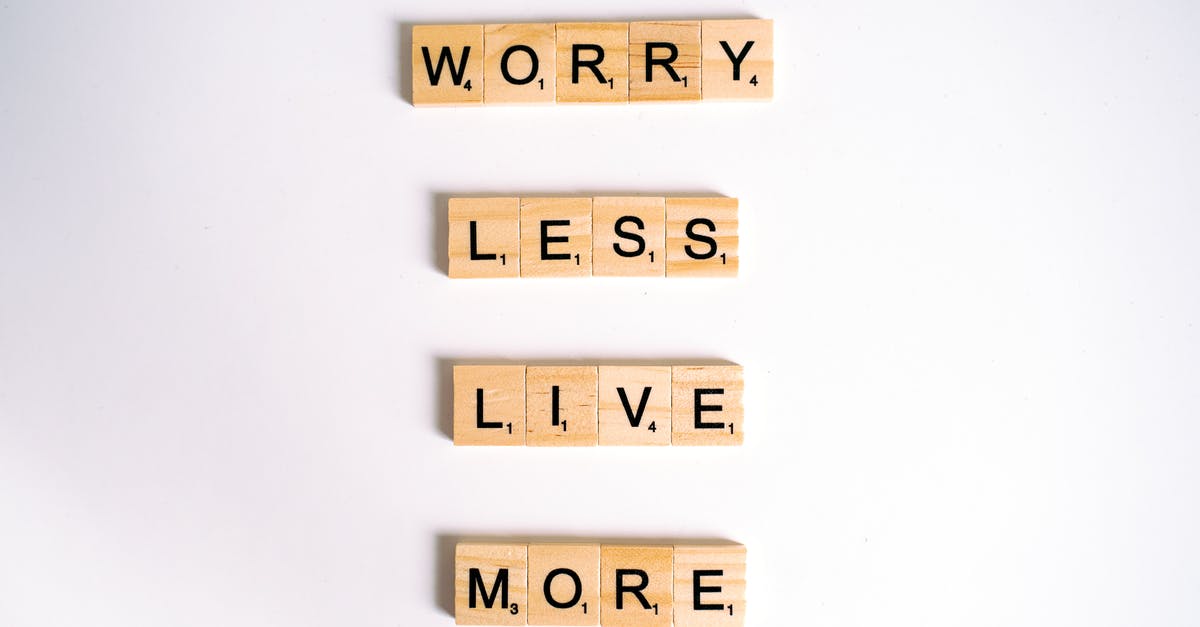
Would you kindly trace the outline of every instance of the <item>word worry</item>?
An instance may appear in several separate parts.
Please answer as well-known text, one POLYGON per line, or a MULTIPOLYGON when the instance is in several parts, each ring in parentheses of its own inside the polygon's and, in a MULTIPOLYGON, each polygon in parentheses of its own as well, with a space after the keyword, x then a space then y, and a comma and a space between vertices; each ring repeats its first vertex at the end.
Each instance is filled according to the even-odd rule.
POLYGON ((455 618, 458 625, 546 625, 720 627, 736 627, 744 624, 746 575, 746 551, 743 545, 732 543, 656 545, 616 545, 584 543, 489 543, 459 542, 455 553, 455 618))
POLYGON ((738 199, 723 197, 615 197, 509 198, 451 198, 448 203, 449 239, 449 277, 458 278, 621 276, 672 277, 737 277, 738 267, 738 199))
POLYGON ((590 366, 458 365, 453 368, 453 428, 455 445, 544 446, 645 445, 741 445, 743 440, 743 367, 736 365, 689 366, 644 365, 590 366))
POLYGON ((467 105, 490 104, 663 102, 710 100, 771 100, 773 93, 773 21, 751 19, 741 20, 652 21, 625 23, 582 23, 413 26, 412 34, 412 96, 414 105, 467 105))

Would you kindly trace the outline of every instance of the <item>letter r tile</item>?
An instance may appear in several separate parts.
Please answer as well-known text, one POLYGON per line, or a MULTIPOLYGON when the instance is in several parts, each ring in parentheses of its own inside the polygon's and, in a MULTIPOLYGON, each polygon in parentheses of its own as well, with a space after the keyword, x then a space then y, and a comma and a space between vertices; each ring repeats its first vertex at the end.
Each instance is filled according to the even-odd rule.
POLYGON ((629 89, 631 102, 658 102, 696 100, 701 100, 701 23, 697 21, 653 22, 632 22, 629 27, 629 89))
POLYGON ((557 23, 556 27, 557 103, 625 103, 629 101, 628 82, 629 60, 628 47, 629 23, 557 23))
POLYGON ((603 545, 601 549, 601 624, 607 627, 666 627, 671 625, 673 596, 672 574, 673 546, 603 545))
POLYGON ((461 542, 456 545, 455 562, 455 622, 459 625, 525 625, 528 614, 527 597, 527 567, 528 561, 526 544, 501 544, 461 542))

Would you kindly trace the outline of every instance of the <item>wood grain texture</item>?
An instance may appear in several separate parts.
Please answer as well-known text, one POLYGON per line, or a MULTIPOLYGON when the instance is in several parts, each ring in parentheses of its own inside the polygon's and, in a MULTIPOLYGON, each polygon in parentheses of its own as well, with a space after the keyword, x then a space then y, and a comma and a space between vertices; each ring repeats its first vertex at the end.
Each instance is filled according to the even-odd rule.
POLYGON ((637 102, 697 101, 701 99, 702 76, 701 69, 701 23, 697 21, 645 21, 629 23, 629 101, 637 102), (669 69, 660 64, 648 64, 647 54, 660 61, 671 59, 669 69), (673 50, 665 48, 663 44, 674 46, 673 50))
POLYGON ((674 548, 673 576, 674 582, 674 627, 740 627, 744 624, 746 608, 746 549, 741 544, 730 543, 726 544, 695 545, 677 544, 674 548))
POLYGON ((483 63, 484 55, 484 26, 478 25, 421 25, 412 27, 412 89, 413 104, 417 106, 436 105, 478 105, 483 103, 484 87, 483 63))
POLYGON ((573 543, 550 544, 534 543, 529 545, 529 625, 595 626, 600 624, 600 545, 573 543))
POLYGON ((738 251, 738 202, 736 198, 720 197, 694 198, 669 197, 665 199, 667 222, 667 277, 737 277, 739 264, 738 251))
POLYGON ((521 254, 521 277, 575 277, 590 276, 592 268, 592 225, 591 221, 592 201, 590 197, 567 197, 563 198, 521 198, 520 204, 521 254), (556 240, 565 237, 565 241, 556 240))
POLYGON ((753 19, 749 20, 703 20, 702 25, 702 69, 704 80, 702 95, 704 100, 770 100, 773 96, 773 20, 753 19), (735 75, 735 65, 732 58, 742 57, 735 75))
POLYGON ((595 446, 597 442, 597 366, 528 366, 526 370, 526 444, 530 446, 595 446))
POLYGON ((525 625, 528 613, 527 600, 527 545, 523 543, 483 543, 463 542, 457 544, 455 555, 455 622, 459 625, 525 625), (474 588, 474 603, 472 603, 472 588, 474 588), (472 569, 478 572, 472 576, 472 569))
POLYGON ((672 371, 672 445, 741 445, 743 441, 743 371, 741 366, 733 365, 716 366, 673 366, 672 371))
POLYGON ((666 230, 665 197, 594 197, 592 213, 593 235, 593 276, 664 276, 666 271, 666 230))
POLYGON ((551 104, 555 103, 556 41, 554 24, 525 23, 521 24, 491 24, 484 27, 484 104, 551 104))
POLYGON ((525 365, 454 365, 453 370, 453 427, 454 445, 520 446, 525 444, 526 427, 525 422, 525 365))
POLYGON ((673 546, 632 545, 603 545, 600 550, 601 556, 601 624, 607 627, 634 627, 669 626, 672 622, 673 577, 673 546), (639 595, 627 590, 637 588, 639 595), (628 591, 619 593, 619 585, 628 591))
MULTIPOLYGON (((556 74, 557 80, 556 93, 557 103, 626 103, 629 99, 628 23, 597 23, 556 23, 556 74), (575 46, 598 46, 604 56, 596 66, 600 76, 581 64, 577 72, 573 72, 575 56, 573 50, 575 46)), ((595 50, 581 49, 577 55, 581 62, 595 60, 597 56, 595 50)))
POLYGON ((520 273, 520 205, 518 197, 505 198, 451 198, 448 202, 449 239, 448 248, 449 260, 448 273, 451 278, 483 278, 518 277, 520 273), (475 232, 475 252, 481 259, 472 259, 471 234, 473 228, 475 232))
POLYGON ((601 365, 599 369, 599 444, 607 446, 654 445, 664 446, 671 444, 672 418, 672 368, 668 366, 617 366, 601 365))

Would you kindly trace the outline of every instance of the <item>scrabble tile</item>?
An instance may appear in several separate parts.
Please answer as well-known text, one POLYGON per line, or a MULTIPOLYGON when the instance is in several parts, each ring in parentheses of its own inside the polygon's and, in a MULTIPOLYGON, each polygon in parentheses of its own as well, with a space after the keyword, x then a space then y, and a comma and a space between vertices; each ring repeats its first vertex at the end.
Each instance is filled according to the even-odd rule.
POLYGON ((701 100, 701 23, 697 21, 649 21, 629 23, 629 102, 655 102, 701 100))
POLYGON ((671 445, 672 419, 672 368, 668 366, 602 366, 599 369, 599 445, 671 445))
POLYGON ((520 446, 525 444, 525 365, 455 365, 453 369, 453 416, 454 444, 459 445, 479 445, 520 446))
POLYGON ((528 613, 527 596, 527 544, 476 543, 462 542, 456 545, 455 566, 455 620, 457 625, 525 625, 528 613))
POLYGON ((738 272, 738 202, 736 198, 717 197, 703 198, 675 198, 669 197, 665 200, 667 221, 667 267, 666 272, 668 277, 736 277, 738 272))
POLYGON ((600 544, 541 544, 529 544, 529 602, 528 625, 600 626, 600 544))
POLYGON ((702 25, 702 63, 703 81, 702 94, 704 100, 770 100, 773 95, 773 20, 703 20, 702 25))
POLYGON ((740 445, 743 440, 743 372, 741 366, 731 365, 716 366, 673 366, 672 371, 672 445, 740 445))
POLYGON ((477 105, 483 103, 484 87, 483 61, 484 57, 484 29, 482 25, 443 25, 439 26, 414 26, 412 37, 412 61, 413 105, 477 105))
POLYGON ((607 627, 643 627, 671 625, 673 589, 672 572, 673 546, 623 546, 603 545, 601 549, 601 624, 607 627))
POLYGON ((520 276, 520 199, 515 198, 450 198, 449 203, 449 277, 456 278, 515 277, 520 276))
POLYGON ((597 442, 597 368, 593 366, 528 366, 526 370, 526 444, 532 446, 595 446, 597 442))
POLYGON ((592 218, 593 230, 593 276, 664 276, 666 268, 665 247, 666 234, 665 199, 661 197, 594 197, 593 202, 592 218))
POLYGON ((556 27, 557 103, 624 103, 629 101, 628 84, 628 41, 629 23, 557 23, 556 27))
POLYGON ((592 267, 592 229, 591 220, 592 198, 522 198, 520 202, 521 254, 521 277, 567 277, 590 276, 592 267))
POLYGON ((746 556, 745 546, 730 543, 717 545, 675 545, 673 566, 674 590, 674 627, 741 627, 744 623, 745 610, 746 556))
POLYGON ((484 26, 484 103, 489 104, 527 104, 538 103, 551 104, 555 102, 555 24, 495 24, 484 26))

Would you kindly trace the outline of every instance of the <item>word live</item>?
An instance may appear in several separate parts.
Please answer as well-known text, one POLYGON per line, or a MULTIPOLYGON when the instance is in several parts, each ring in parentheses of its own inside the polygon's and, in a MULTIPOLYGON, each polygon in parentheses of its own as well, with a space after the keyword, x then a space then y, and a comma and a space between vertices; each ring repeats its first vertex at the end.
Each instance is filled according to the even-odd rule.
POLYGON ((741 445, 743 440, 743 372, 740 365, 673 366, 657 365, 547 366, 521 365, 456 365, 453 369, 453 437, 455 445, 538 446, 655 445, 741 445))
POLYGON ((741 20, 656 21, 600 23, 429 25, 412 27, 412 97, 414 105, 443 105, 660 102, 712 100, 771 100, 773 93, 773 21, 745 18, 741 20))
POLYGON ((448 203, 448 271, 451 278, 636 276, 651 277, 736 277, 738 272, 738 199, 723 197, 628 197, 543 197, 451 198, 448 203))
POLYGON ((744 625, 746 578, 746 551, 743 545, 725 542, 661 545, 619 545, 584 543, 459 542, 455 554, 455 618, 458 625, 547 625, 625 627, 639 626, 716 627, 744 625))

